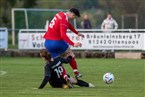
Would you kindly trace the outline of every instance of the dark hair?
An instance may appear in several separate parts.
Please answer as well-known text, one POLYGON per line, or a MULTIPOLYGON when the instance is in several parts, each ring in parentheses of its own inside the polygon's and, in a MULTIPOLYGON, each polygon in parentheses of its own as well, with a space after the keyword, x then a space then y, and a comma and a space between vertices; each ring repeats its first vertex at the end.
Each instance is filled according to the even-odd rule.
POLYGON ((71 8, 69 11, 73 13, 77 16, 80 17, 80 13, 78 9, 74 8, 71 8))
POLYGON ((42 57, 46 59, 44 60, 51 61, 51 54, 49 52, 48 53, 46 49, 41 49, 40 51, 41 57, 42 57))

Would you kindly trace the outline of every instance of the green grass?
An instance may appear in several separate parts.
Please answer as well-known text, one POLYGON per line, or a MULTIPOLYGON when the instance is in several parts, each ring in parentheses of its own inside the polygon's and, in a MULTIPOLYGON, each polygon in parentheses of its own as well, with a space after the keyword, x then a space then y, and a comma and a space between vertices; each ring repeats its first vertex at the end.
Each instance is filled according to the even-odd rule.
MULTIPOLYGON (((85 81, 93 83, 96 87, 94 88, 90 88, 80 87, 76 86, 76 88, 70 89, 61 89, 51 88, 49 84, 43 89, 41 90, 35 90, 31 88, 35 88, 39 86, 43 78, 43 69, 44 63, 42 59, 40 58, 28 58, 22 57, 18 58, 14 57, 1 57, 0 63, 1 67, 0 66, 0 71, 4 71, 8 73, 5 74, 0 76, 0 97, 144 97, 145 89, 144 91, 145 85, 145 67, 144 69, 145 64, 145 60, 140 60, 118 59, 95 59, 97 58, 91 59, 77 59, 79 71, 84 75, 81 79, 85 80, 85 81), (105 84, 102 80, 102 76, 107 72, 112 72, 115 77, 115 82, 109 85, 105 84)), ((69 74, 73 75, 72 71, 69 65, 66 64, 65 66, 69 74)))

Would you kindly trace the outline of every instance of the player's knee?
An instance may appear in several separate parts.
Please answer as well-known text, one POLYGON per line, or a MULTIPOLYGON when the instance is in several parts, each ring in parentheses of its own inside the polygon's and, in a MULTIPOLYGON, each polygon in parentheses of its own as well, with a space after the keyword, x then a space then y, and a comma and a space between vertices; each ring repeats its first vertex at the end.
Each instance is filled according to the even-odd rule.
POLYGON ((66 52, 69 56, 75 57, 75 55, 71 50, 69 47, 66 52))
POLYGON ((60 55, 61 57, 66 58, 69 56, 75 57, 75 55, 70 49, 69 47, 64 53, 60 55))

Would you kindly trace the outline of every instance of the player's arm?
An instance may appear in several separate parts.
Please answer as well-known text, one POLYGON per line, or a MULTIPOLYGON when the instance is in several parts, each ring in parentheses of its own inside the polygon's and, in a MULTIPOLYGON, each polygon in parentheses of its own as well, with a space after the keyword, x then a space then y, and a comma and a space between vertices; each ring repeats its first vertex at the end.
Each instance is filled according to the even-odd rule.
MULTIPOLYGON (((63 39, 64 40, 71 45, 75 47, 80 46, 81 46, 81 43, 79 42, 75 43, 69 39, 67 35, 66 34, 67 30, 67 26, 65 25, 61 25, 60 30, 61 36, 63 39)), ((84 36, 82 34, 78 34, 78 36, 84 36)))
POLYGON ((39 89, 40 89, 44 88, 48 81, 49 81, 50 77, 46 76, 45 76, 40 86, 39 85, 39 89))
POLYGON ((62 65, 63 72, 62 73, 63 78, 67 81, 68 79, 68 77, 65 69, 62 65))
POLYGON ((68 26, 69 29, 76 34, 78 34, 78 33, 74 28, 71 23, 68 22, 69 25, 68 26))
POLYGON ((105 27, 105 21, 103 21, 101 25, 101 26, 102 31, 105 27))
POLYGON ((50 67, 46 66, 45 67, 45 76, 40 86, 39 85, 39 89, 40 89, 44 88, 47 83, 50 79, 51 75, 51 72, 50 67))
POLYGON ((118 25, 116 21, 114 19, 114 25, 115 27, 113 28, 118 29, 118 25))
POLYGON ((70 45, 74 46, 74 42, 70 40, 66 34, 68 26, 65 24, 60 24, 60 30, 61 36, 63 39, 64 40, 70 44, 70 45))
POLYGON ((65 59, 60 57, 61 62, 64 63, 68 63, 72 60, 72 56, 69 56, 66 58, 65 59))
POLYGON ((80 33, 77 32, 74 28, 71 23, 68 22, 68 28, 73 32, 79 36, 84 37, 84 35, 80 33))

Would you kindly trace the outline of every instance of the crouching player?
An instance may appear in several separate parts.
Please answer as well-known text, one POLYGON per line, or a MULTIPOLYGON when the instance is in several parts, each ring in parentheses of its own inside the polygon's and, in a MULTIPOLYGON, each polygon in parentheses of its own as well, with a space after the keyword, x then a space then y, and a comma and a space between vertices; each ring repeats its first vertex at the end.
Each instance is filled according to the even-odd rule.
POLYGON ((44 87, 47 83, 48 81, 50 85, 55 88, 73 88, 73 84, 83 87, 94 87, 94 85, 90 83, 85 82, 85 81, 73 78, 67 75, 65 70, 63 66, 61 65, 64 63, 69 63, 71 61, 72 57, 70 56, 69 55, 66 59, 59 57, 58 57, 54 59, 51 56, 49 52, 48 53, 45 49, 41 49, 43 50, 40 50, 40 55, 46 62, 45 69, 44 67, 45 74, 44 78, 40 86, 39 85, 39 89, 45 88, 44 87))

